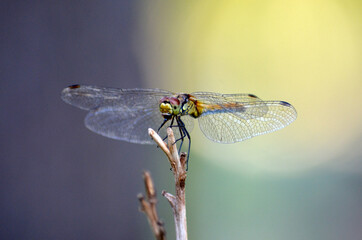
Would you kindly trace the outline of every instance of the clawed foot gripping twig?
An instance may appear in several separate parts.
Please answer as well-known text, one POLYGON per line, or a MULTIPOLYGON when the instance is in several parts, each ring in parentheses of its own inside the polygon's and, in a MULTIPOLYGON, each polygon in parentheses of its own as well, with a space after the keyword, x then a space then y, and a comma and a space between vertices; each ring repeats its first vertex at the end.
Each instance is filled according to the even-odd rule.
MULTIPOLYGON (((174 217, 176 233, 176 240, 188 240, 187 232, 185 188, 185 183, 187 174, 186 170, 187 154, 183 153, 179 156, 175 142, 175 138, 172 129, 168 127, 167 131, 168 137, 168 143, 167 145, 157 133, 152 129, 148 130, 151 137, 164 152, 168 158, 175 181, 175 196, 165 191, 162 191, 162 195, 168 200, 172 208, 174 217)), ((157 201, 151 177, 150 177, 149 172, 147 177, 152 184, 151 188, 147 185, 145 176, 145 184, 148 197, 148 204, 143 195, 139 195, 139 199, 141 204, 141 209, 147 216, 157 240, 159 239, 166 239, 163 226, 158 219, 155 206, 157 201), (163 231, 164 237, 160 238, 155 234, 163 231), (148 195, 150 191, 152 194, 148 195)))

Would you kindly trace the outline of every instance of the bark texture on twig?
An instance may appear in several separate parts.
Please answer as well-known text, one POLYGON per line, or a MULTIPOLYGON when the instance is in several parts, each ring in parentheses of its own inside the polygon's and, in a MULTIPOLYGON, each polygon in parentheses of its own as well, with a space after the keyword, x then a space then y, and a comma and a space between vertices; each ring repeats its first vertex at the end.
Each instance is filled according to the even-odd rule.
POLYGON ((147 170, 143 174, 146 192, 146 198, 141 194, 137 195, 140 202, 141 207, 141 211, 143 211, 147 217, 152 230, 157 240, 166 240, 166 233, 163 224, 159 219, 157 213, 156 206, 157 202, 156 191, 150 174, 147 170))
POLYGON ((153 129, 149 129, 149 134, 158 145, 164 152, 168 158, 175 180, 175 196, 165 191, 162 192, 162 194, 169 202, 172 208, 174 217, 176 234, 176 240, 188 240, 187 231, 186 208, 185 187, 185 183, 187 175, 186 168, 187 155, 183 153, 179 156, 175 142, 175 138, 172 129, 168 127, 167 131, 168 137, 168 145, 162 139, 153 129))

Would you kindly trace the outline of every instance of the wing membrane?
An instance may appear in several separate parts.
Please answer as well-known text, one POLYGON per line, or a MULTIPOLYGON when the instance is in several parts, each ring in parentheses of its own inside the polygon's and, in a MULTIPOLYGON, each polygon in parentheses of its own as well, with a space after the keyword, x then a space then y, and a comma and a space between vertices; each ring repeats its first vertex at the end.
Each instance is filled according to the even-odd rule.
POLYGON ((61 96, 63 100, 69 104, 85 110, 93 110, 100 107, 120 107, 132 109, 135 108, 143 108, 154 107, 155 104, 158 109, 158 102, 161 97, 174 94, 171 92, 159 89, 129 89, 107 88, 92 86, 75 85, 66 88, 63 90, 61 96))
MULTIPOLYGON (((62 91, 62 98, 65 102, 82 109, 90 111, 85 119, 85 125, 91 130, 97 133, 110 138, 136 143, 147 144, 153 144, 148 134, 147 128, 152 128, 157 130, 164 120, 159 110, 159 101, 162 97, 167 96, 174 95, 174 93, 168 91, 157 89, 127 89, 105 88, 90 86, 83 86, 75 85, 67 88, 62 91)), ((208 138, 217 142, 226 143, 232 143, 244 140, 259 135, 278 130, 288 125, 296 119, 297 113, 293 106, 288 103, 280 101, 264 101, 251 94, 224 94, 204 92, 190 94, 196 98, 196 106, 201 111, 201 115, 198 119, 201 130, 208 138)), ((181 116, 188 132, 191 132, 193 128, 193 119, 189 116, 181 116)), ((162 127, 159 133, 162 138, 166 136, 166 129, 171 123, 169 122, 162 127)), ((176 139, 180 137, 180 131, 174 131, 176 139)), ((177 125, 174 121, 173 125, 177 125)))
POLYGON ((297 113, 293 106, 288 103, 280 101, 263 101, 255 96, 250 94, 228 94, 206 93, 194 93, 193 95, 198 99, 199 103, 203 109, 203 112, 199 118, 199 126, 205 136, 214 141, 222 143, 232 143, 242 141, 250 138, 256 136, 275 131, 288 125, 296 119, 297 113))
MULTIPOLYGON (((87 128, 101 135, 118 140, 122 140, 134 143, 147 144, 154 144, 148 134, 148 128, 152 128, 157 131, 157 130, 164 120, 159 110, 159 101, 163 96, 174 95, 171 92, 158 89, 127 89, 105 88, 90 86, 81 86, 75 85, 64 89, 62 93, 62 98, 65 102, 82 109, 90 111, 85 119, 85 124, 87 128)), ((193 120, 188 116, 181 117, 190 133, 193 127, 193 120)), ((170 121, 160 129, 159 135, 164 138, 167 134, 166 129, 170 125, 170 121)), ((174 131, 176 139, 180 137, 179 131, 174 131)))
POLYGON ((259 98, 254 95, 250 94, 225 94, 205 92, 192 93, 192 95, 195 96, 203 109, 203 115, 228 112, 237 114, 242 114, 244 119, 250 119, 263 116, 268 112, 268 106, 259 98))
MULTIPOLYGON (((143 109, 131 110, 123 108, 106 107, 102 107, 94 111, 92 111, 85 117, 85 124, 87 128, 101 135, 111 138, 141 144, 155 144, 148 134, 148 128, 151 128, 157 131, 164 119, 157 109, 143 109)), ((188 115, 182 118, 188 131, 191 131, 193 127, 193 120, 188 115)), ((166 128, 170 125, 170 121, 160 129, 159 134, 162 137, 167 136, 166 128)), ((180 138, 180 134, 179 131, 174 129, 174 134, 176 139, 180 138)))

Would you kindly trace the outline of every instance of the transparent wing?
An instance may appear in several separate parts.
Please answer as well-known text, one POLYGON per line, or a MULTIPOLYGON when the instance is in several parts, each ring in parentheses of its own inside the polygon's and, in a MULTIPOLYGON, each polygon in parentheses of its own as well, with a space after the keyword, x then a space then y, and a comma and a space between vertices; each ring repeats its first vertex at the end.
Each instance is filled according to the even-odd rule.
POLYGON ((297 115, 296 111, 293 106, 286 102, 280 101, 262 101, 254 95, 248 94, 228 94, 206 93, 194 93, 192 94, 197 100, 197 104, 202 111, 199 121, 200 128, 206 137, 214 141, 224 143, 232 143, 245 140, 255 136, 275 131, 288 125, 296 119, 297 115))
MULTIPOLYGON (((142 144, 155 144, 148 134, 148 128, 151 128, 157 131, 163 122, 164 120, 158 109, 158 104, 156 104, 157 108, 154 109, 150 108, 146 109, 140 108, 131 110, 122 108, 106 107, 102 107, 94 111, 92 111, 85 117, 85 124, 90 130, 107 137, 119 140, 142 144)), ((188 116, 182 118, 189 133, 193 128, 193 119, 188 116)), ((166 129, 170 126, 171 122, 169 120, 160 130, 158 134, 162 137, 168 136, 166 129)), ((175 139, 181 138, 178 130, 174 128, 175 139)))
POLYGON ((108 88, 92 86, 74 85, 68 87, 63 90, 61 96, 63 100, 69 104, 85 110, 93 110, 100 107, 121 107, 125 109, 132 109, 141 107, 145 108, 152 107, 156 106, 158 109, 158 102, 162 97, 167 96, 174 93, 159 89, 126 89, 108 88))
POLYGON ((122 140, 134 143, 147 144, 152 144, 152 140, 148 134, 148 127, 157 130, 163 121, 161 114, 156 114, 155 109, 150 108, 146 109, 131 109, 119 107, 101 107, 93 111, 89 112, 85 119, 85 124, 87 128, 101 135, 118 140, 122 140))
POLYGON ((225 94, 206 92, 199 92, 190 94, 197 99, 197 103, 198 107, 202 109, 202 115, 229 112, 233 112, 237 114, 243 113, 243 118, 253 118, 260 117, 266 114, 268 110, 268 106, 261 99, 256 96, 252 94, 225 94), (253 108, 253 106, 258 106, 257 108, 253 108))
MULTIPOLYGON (((87 128, 101 135, 118 140, 122 140, 134 143, 147 144, 154 144, 148 134, 148 128, 152 128, 156 131, 160 127, 164 120, 159 110, 159 101, 163 96, 174 95, 171 92, 158 89, 127 89, 105 88, 90 86, 83 86, 75 85, 64 89, 62 92, 62 99, 66 102, 82 109, 90 111, 85 119, 85 124, 87 128)), ((192 118, 183 116, 183 120, 188 130, 191 131, 193 126, 192 118)), ((159 133, 161 137, 166 136, 166 129, 170 124, 170 122, 163 126, 159 133)), ((175 130, 175 137, 179 138, 179 133, 175 130)))

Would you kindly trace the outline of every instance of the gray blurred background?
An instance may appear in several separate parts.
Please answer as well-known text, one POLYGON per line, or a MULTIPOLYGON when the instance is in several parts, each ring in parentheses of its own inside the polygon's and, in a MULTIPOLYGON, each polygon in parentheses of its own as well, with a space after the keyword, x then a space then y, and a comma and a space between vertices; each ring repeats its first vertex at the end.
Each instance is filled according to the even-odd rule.
MULTIPOLYGON (((313 240, 353 240, 362 239, 362 130, 361 83, 362 39, 361 1, 277 1, 213 1, 209 0, 189 1, 72 1, 0 1, 0 10, 0 239, 153 239, 145 216, 138 211, 137 193, 144 191, 141 175, 144 168, 151 171, 159 192, 164 189, 173 192, 173 179, 165 158, 159 149, 108 139, 93 133, 84 127, 85 112, 64 103, 60 98, 61 90, 72 83, 124 88, 146 87, 161 88, 173 91, 210 91, 228 93, 253 93, 266 100, 285 100, 292 103, 298 111, 298 119, 285 129, 237 144, 225 145, 211 142, 203 136, 197 125, 191 134, 193 141, 187 184, 188 227, 190 239, 313 240)), ((174 238, 173 221, 171 211, 166 200, 160 197, 159 212, 166 225, 169 240, 174 238)))
POLYGON ((85 113, 66 104, 60 98, 61 90, 71 84, 77 83, 129 88, 142 86, 142 78, 132 48, 133 29, 135 24, 134 1, 0 1, 0 29, 1 75, 0 102, 1 109, 0 174, 0 239, 139 239, 149 232, 146 220, 138 211, 137 193, 143 190, 141 175, 143 168, 152 169, 154 164, 146 157, 151 147, 146 146, 140 151, 137 145, 110 140, 91 133, 83 124, 85 113))

